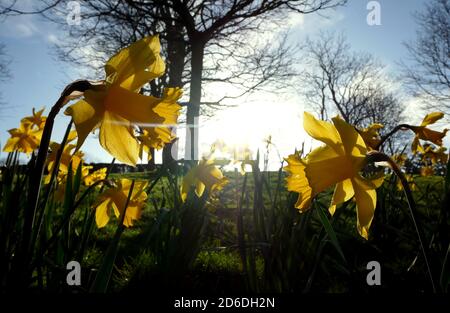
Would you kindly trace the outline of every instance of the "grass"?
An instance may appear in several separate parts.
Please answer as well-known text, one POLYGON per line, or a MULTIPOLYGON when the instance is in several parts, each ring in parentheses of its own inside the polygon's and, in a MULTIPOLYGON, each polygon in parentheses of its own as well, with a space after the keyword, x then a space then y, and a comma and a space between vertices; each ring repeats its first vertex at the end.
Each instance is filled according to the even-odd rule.
MULTIPOLYGON (((243 186, 244 177, 233 172, 224 174, 231 180, 223 191, 206 203, 209 218, 200 249, 191 268, 180 276, 165 276, 152 252, 152 247, 148 243, 149 230, 155 225, 158 214, 156 209, 150 205, 145 209, 143 217, 134 228, 126 230, 121 241, 112 284, 109 290, 118 291, 128 291, 156 285, 158 290, 189 290, 193 288, 206 291, 229 292, 238 286, 247 286, 242 290, 271 291, 362 292, 379 292, 401 288, 405 291, 422 292, 428 290, 416 238, 409 217, 404 209, 405 201, 403 194, 395 188, 395 182, 388 177, 379 192, 379 201, 372 227, 370 240, 366 241, 360 238, 356 231, 356 212, 352 202, 338 209, 334 217, 330 221, 346 259, 344 263, 323 228, 319 218, 313 211, 300 215, 292 206, 276 217, 271 217, 270 211, 277 211, 296 198, 282 187, 279 191, 279 202, 272 209, 271 195, 267 191, 263 198, 263 206, 267 208, 266 220, 283 229, 271 228, 271 238, 266 238, 267 247, 257 240, 253 213, 254 192, 245 193, 243 210, 244 236, 247 243, 247 265, 255 267, 255 277, 249 282, 251 274, 244 271, 242 256, 239 251, 238 234, 239 201, 243 186), (365 281, 367 263, 372 260, 378 260, 383 266, 383 285, 379 288, 369 288, 365 281), (278 283, 275 278, 278 274, 285 276, 278 283), (309 236, 306 240, 298 236, 309 236), (286 277, 291 274, 295 277, 286 277)), ((420 221, 430 239, 439 227, 438 222, 442 213, 441 203, 444 185, 443 177, 414 177, 418 187, 414 194, 420 213, 420 221)), ((95 231, 95 249, 87 254, 95 259, 95 251, 104 250, 116 230, 112 223, 104 229, 95 231)), ((315 209, 326 210, 333 190, 328 190, 317 199, 315 209)), ((275 193, 279 179, 278 172, 261 173, 266 176, 271 193, 275 193)), ((160 204, 165 185, 163 180, 148 196, 160 204)), ((121 176, 129 178, 148 178, 150 173, 133 173, 121 176)), ((246 189, 251 192, 256 188, 254 178, 249 174, 246 189)), ((440 251, 443 247, 435 247, 440 251)))
MULTIPOLYGON (((224 172, 230 182, 220 191, 198 197, 191 191, 185 203, 181 202, 179 192, 180 177, 159 169, 153 172, 111 174, 110 179, 124 178, 149 181, 152 186, 141 218, 131 228, 121 229, 115 216, 104 228, 95 228, 95 207, 99 191, 94 189, 70 214, 71 209, 85 191, 80 182, 79 173, 70 173, 72 184, 67 184, 63 201, 58 203, 53 193, 43 209, 43 223, 30 254, 30 260, 25 266, 17 260, 15 251, 20 251, 23 211, 26 206, 21 195, 27 169, 23 166, 18 173, 2 172, 1 226, 3 247, 1 280, 3 290, 9 289, 19 273, 30 266, 33 271, 15 287, 50 292, 88 292, 97 280, 97 291, 118 292, 151 292, 184 293, 190 291, 225 294, 241 292, 303 292, 364 293, 401 291, 417 293, 431 292, 425 266, 403 192, 398 190, 395 177, 387 174, 383 185, 377 191, 377 206, 368 241, 361 238, 356 230, 356 209, 353 200, 340 205, 333 216, 327 213, 333 189, 325 190, 313 201, 311 209, 301 214, 294 206, 298 194, 287 192, 285 185, 285 171, 261 172, 255 166, 252 173, 224 172), (72 260, 80 261, 82 268, 82 286, 70 287, 65 284, 66 264, 72 260), (376 260, 382 265, 382 286, 371 287, 366 284, 367 263, 376 260), (61 232, 56 232, 61 224, 61 232)), ((426 177, 414 176, 417 189, 412 193, 418 209, 417 219, 430 253, 432 273, 440 291, 447 291, 449 280, 448 250, 450 239, 450 215, 448 211, 449 179, 439 176, 426 177)))

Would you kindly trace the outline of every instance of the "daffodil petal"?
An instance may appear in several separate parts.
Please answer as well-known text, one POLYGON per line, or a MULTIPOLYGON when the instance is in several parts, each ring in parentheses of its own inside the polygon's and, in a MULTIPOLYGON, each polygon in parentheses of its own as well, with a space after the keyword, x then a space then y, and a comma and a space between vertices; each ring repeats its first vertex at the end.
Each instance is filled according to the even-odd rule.
POLYGON ((117 54, 110 58, 105 67, 107 79, 117 84, 123 84, 121 86, 130 90, 135 90, 153 78, 155 78, 163 74, 165 70, 165 66, 163 61, 160 56, 160 48, 159 37, 157 36, 148 36, 134 43, 127 47, 120 50, 117 54))
POLYGON ((204 183, 202 183, 199 179, 196 184, 195 192, 198 197, 201 197, 203 195, 205 188, 206 187, 204 183))
POLYGON ((179 111, 181 108, 178 104, 165 102, 163 99, 142 95, 117 86, 111 86, 109 90, 108 95, 105 101, 105 106, 106 110, 114 113, 128 120, 132 123, 139 124, 140 126, 147 127, 157 126, 167 124, 166 118, 173 122, 178 117, 179 111), (157 106, 164 107, 167 114, 163 116, 154 111, 157 106), (171 113, 167 113, 168 110, 171 113))
POLYGON ((366 189, 364 185, 361 182, 359 178, 356 177, 352 179, 353 188, 355 192, 355 196, 357 211, 357 228, 360 235, 366 239, 368 239, 368 234, 370 226, 372 222, 376 205, 376 190, 372 189, 366 189))
POLYGON ((142 210, 141 206, 128 206, 126 210, 123 224, 124 226, 129 227, 133 226, 135 220, 137 220, 141 217, 142 211, 142 210))
POLYGON ((289 164, 284 168, 289 174, 286 179, 287 185, 287 190, 297 192, 299 195, 295 207, 299 209, 302 212, 306 211, 310 206, 312 194, 312 189, 309 184, 305 171, 306 164, 300 157, 297 152, 289 156, 286 160, 289 164))
POLYGON ((418 135, 420 139, 430 141, 437 145, 441 146, 443 142, 443 138, 445 137, 448 130, 444 129, 445 130, 441 132, 433 130, 426 128, 422 128, 418 133, 418 135))
POLYGON ((335 211, 337 205, 345 202, 349 200, 354 196, 354 192, 352 183, 351 179, 347 179, 341 182, 340 182, 336 185, 329 210, 330 214, 333 215, 335 211))
POLYGON ((304 128, 307 133, 312 137, 317 140, 321 141, 333 148, 337 153, 343 153, 343 148, 340 136, 334 125, 330 123, 323 121, 318 120, 311 114, 307 112, 304 112, 303 121, 304 128))
POLYGON ((440 119, 443 118, 444 114, 445 113, 439 112, 433 112, 428 114, 424 117, 424 118, 420 126, 426 126, 434 123, 440 119))
POLYGON ((139 144, 134 136, 129 122, 116 114, 106 111, 100 127, 100 132, 99 137, 101 145, 112 155, 122 162, 130 165, 135 166, 138 160, 139 152, 139 144))
POLYGON ((162 101, 155 106, 153 110, 156 113, 160 116, 164 118, 164 124, 176 124, 178 116, 179 116, 179 112, 181 108, 177 103, 177 102, 181 97, 183 93, 181 88, 165 88, 163 94, 162 101))
POLYGON ((342 142, 344 146, 345 152, 346 154, 358 157, 365 156, 367 152, 367 148, 363 139, 356 130, 353 126, 347 123, 339 117, 332 118, 332 120, 336 129, 338 132, 342 142))
POLYGON ((102 227, 106 226, 109 221, 108 209, 110 204, 110 201, 111 200, 107 199, 102 202, 96 207, 96 216, 95 214, 96 219, 96 223, 98 228, 102 228, 102 227))
POLYGON ((413 153, 414 154, 415 154, 419 151, 421 151, 418 149, 422 149, 422 147, 419 140, 418 136, 416 135, 413 140, 412 144, 411 149, 413 153))
POLYGON ((187 199, 187 196, 190 189, 195 183, 195 179, 194 174, 192 171, 189 171, 183 178, 180 190, 181 197, 183 202, 187 199))
POLYGON ((77 150, 81 147, 85 140, 88 135, 96 128, 100 121, 103 115, 102 103, 91 103, 84 100, 80 100, 74 104, 70 106, 66 109, 65 114, 71 116, 74 122, 75 126, 78 135, 77 146, 77 150))
POLYGON ((3 151, 6 152, 11 152, 15 151, 17 146, 20 139, 17 137, 12 137, 8 139, 4 147, 3 146, 3 151))
POLYGON ((305 169, 306 176, 313 191, 313 196, 334 185, 339 182, 354 176, 359 169, 355 168, 351 158, 344 155, 337 155, 334 150, 329 146, 323 146, 313 150, 307 157, 307 161, 305 169))

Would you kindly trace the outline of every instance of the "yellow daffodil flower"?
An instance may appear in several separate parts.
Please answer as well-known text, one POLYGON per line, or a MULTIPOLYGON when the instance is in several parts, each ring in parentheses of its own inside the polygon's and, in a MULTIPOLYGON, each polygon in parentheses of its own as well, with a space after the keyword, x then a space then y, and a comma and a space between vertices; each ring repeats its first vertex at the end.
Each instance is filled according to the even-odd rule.
POLYGON ((43 130, 44 127, 46 122, 46 117, 42 115, 44 110, 44 108, 36 113, 35 108, 33 108, 32 111, 32 116, 30 116, 26 117, 21 120, 22 123, 30 123, 33 127, 36 126, 39 130, 43 130))
POLYGON ((311 114, 304 112, 304 128, 310 136, 325 143, 325 145, 315 149, 302 159, 298 153, 289 156, 286 160, 289 164, 284 168, 289 174, 287 181, 287 190, 298 192, 299 196, 295 206, 302 212, 309 209, 313 197, 330 187, 336 185, 329 210, 333 215, 337 205, 349 200, 354 197, 356 202, 357 212, 357 226, 359 234, 367 240, 368 232, 373 218, 376 205, 376 189, 383 183, 383 177, 373 180, 369 180, 361 176, 360 172, 367 163, 366 155, 368 149, 364 141, 355 128, 338 117, 333 118, 333 124, 323 121, 316 120, 311 114))
POLYGON ((204 159, 199 162, 199 164, 191 168, 185 176, 184 176, 181 187, 181 196, 183 203, 186 199, 189 191, 192 186, 195 186, 195 192, 198 197, 201 197, 205 189, 209 192, 222 189, 224 185, 228 183, 227 178, 223 176, 222 172, 217 168, 212 160, 206 160, 204 159))
POLYGON ((361 130, 357 130, 363 139, 366 145, 369 149, 377 149, 378 145, 379 144, 381 140, 379 132, 380 129, 384 127, 383 125, 378 123, 375 123, 368 126, 368 127, 361 130))
POLYGON ((169 128, 165 127, 155 127, 143 129, 143 133, 137 137, 140 143, 140 150, 139 155, 141 159, 144 151, 146 152, 150 161, 151 157, 150 149, 154 149, 159 150, 163 148, 165 144, 170 143, 175 137, 169 128))
POLYGON ((3 149, 4 152, 12 152, 16 151, 25 153, 29 154, 38 148, 42 134, 42 130, 35 129, 31 123, 26 122, 21 122, 19 128, 11 129, 8 131, 11 136, 6 143, 3 149))
MULTIPOLYGON (((68 136, 66 143, 62 152, 60 161, 58 169, 58 175, 65 175, 68 173, 69 165, 72 164, 72 173, 76 173, 79 166, 83 163, 83 159, 84 153, 80 151, 73 152, 77 146, 69 143, 77 138, 77 134, 76 131, 71 131, 68 136)), ((44 183, 47 184, 50 182, 51 176, 58 152, 61 146, 61 145, 55 142, 50 142, 50 152, 46 160, 47 164, 47 169, 48 173, 44 179, 44 183)), ((84 171, 84 164, 82 169, 84 171)))
POLYGON ((431 164, 438 164, 436 163, 446 164, 448 160, 448 155, 446 152, 446 148, 444 147, 440 147, 437 149, 433 149, 432 145, 424 145, 424 150, 422 156, 422 160, 425 161, 431 161, 431 164))
POLYGON ((105 66, 106 79, 101 85, 96 85, 84 93, 84 99, 80 100, 67 108, 65 114, 72 116, 78 135, 77 149, 81 147, 86 138, 94 129, 99 128, 99 141, 103 148, 120 161, 133 166, 138 162, 140 143, 136 137, 134 128, 136 124, 142 127, 155 127, 155 125, 163 125, 176 124, 180 108, 177 102, 182 93, 180 88, 166 88, 162 98, 147 96, 138 93, 141 87, 150 81, 162 75, 165 70, 165 65, 160 55, 160 45, 158 36, 150 36, 142 39, 121 50, 109 60, 105 66))
POLYGON ((434 112, 426 115, 422 122, 419 126, 410 126, 410 129, 414 131, 416 134, 412 144, 412 152, 415 154, 423 148, 420 142, 422 140, 429 141, 437 145, 442 146, 442 140, 445 136, 448 130, 446 128, 441 132, 429 129, 426 126, 433 124, 437 121, 443 118, 444 114, 440 112, 434 112))
POLYGON ((90 186, 97 182, 106 178, 107 169, 106 167, 102 168, 99 169, 91 173, 89 173, 89 169, 90 169, 93 167, 92 166, 86 167, 84 168, 87 168, 87 172, 85 173, 83 173, 83 181, 86 186, 90 186))
MULTIPOLYGON (((125 207, 129 192, 131 187, 132 181, 128 179, 120 179, 117 183, 116 187, 108 189, 99 196, 99 201, 96 207, 96 223, 99 229, 106 226, 110 218, 110 211, 112 210, 118 219, 125 208, 125 207)), ((145 190, 148 184, 147 182, 140 182, 136 181, 132 192, 130 200, 125 212, 125 216, 123 224, 124 226, 129 227, 133 225, 134 221, 139 219, 141 215, 143 207, 147 198, 145 190)))
MULTIPOLYGON (((62 153, 58 170, 63 173, 67 173, 70 163, 72 166, 72 170, 74 174, 83 160, 84 153, 80 151, 72 152, 75 150, 76 146, 72 144, 65 145, 62 153)), ((47 169, 49 173, 52 173, 58 151, 60 148, 60 144, 53 142, 50 145, 51 151, 47 158, 47 169)))

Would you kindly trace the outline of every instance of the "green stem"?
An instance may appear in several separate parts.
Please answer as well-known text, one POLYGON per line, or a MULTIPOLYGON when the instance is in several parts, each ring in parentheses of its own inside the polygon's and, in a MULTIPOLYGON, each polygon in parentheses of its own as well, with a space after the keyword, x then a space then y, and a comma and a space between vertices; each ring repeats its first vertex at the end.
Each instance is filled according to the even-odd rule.
POLYGON ((65 134, 58 150, 56 156, 52 171, 50 180, 42 203, 40 212, 36 212, 39 214, 37 220, 37 229, 34 233, 31 243, 32 248, 33 247, 39 235, 43 223, 43 219, 47 203, 50 195, 53 188, 53 183, 56 177, 58 172, 61 159, 70 131, 72 127, 73 120, 71 120, 67 126, 65 134))
POLYGON ((400 130, 411 129, 411 126, 407 124, 400 124, 393 128, 389 133, 382 137, 381 138, 380 142, 378 144, 375 148, 375 150, 380 150, 380 148, 384 143, 387 139, 388 139, 398 131, 400 130))
POLYGON ((38 207, 41 184, 46 159, 53 127, 55 119, 60 110, 67 102, 68 97, 75 91, 83 92, 89 89, 91 85, 87 80, 80 80, 72 83, 65 88, 60 97, 50 111, 45 124, 39 148, 34 167, 30 174, 29 187, 26 210, 25 209, 24 216, 23 235, 19 260, 19 267, 25 266, 28 262, 30 249, 30 240, 36 212, 38 207))

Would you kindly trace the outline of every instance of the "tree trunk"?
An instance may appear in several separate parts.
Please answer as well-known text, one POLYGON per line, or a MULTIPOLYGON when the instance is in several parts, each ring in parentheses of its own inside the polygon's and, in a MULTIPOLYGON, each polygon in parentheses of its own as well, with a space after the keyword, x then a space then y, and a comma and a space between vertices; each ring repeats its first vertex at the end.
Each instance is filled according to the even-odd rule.
POLYGON ((151 159, 148 160, 148 170, 152 171, 156 169, 155 156, 155 150, 156 149, 153 148, 149 149, 149 154, 151 155, 151 159))
MULTIPOLYGON (((184 68, 184 63, 186 56, 186 44, 183 35, 183 26, 175 21, 174 24, 170 23, 166 24, 167 32, 167 46, 168 56, 167 56, 169 87, 182 87, 182 76, 184 68)), ((177 155, 177 150, 172 153, 174 146, 175 141, 173 141, 164 146, 162 154, 162 162, 166 165, 172 164, 177 155)), ((176 134, 177 129, 173 127, 172 132, 176 134)))
POLYGON ((198 121, 200 110, 202 79, 204 48, 205 47, 204 42, 201 38, 191 38, 191 70, 190 93, 190 100, 187 108, 186 125, 186 142, 185 159, 193 161, 199 159, 198 153, 199 143, 198 132, 199 134, 198 121))

